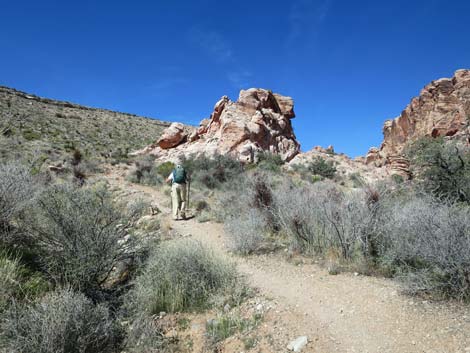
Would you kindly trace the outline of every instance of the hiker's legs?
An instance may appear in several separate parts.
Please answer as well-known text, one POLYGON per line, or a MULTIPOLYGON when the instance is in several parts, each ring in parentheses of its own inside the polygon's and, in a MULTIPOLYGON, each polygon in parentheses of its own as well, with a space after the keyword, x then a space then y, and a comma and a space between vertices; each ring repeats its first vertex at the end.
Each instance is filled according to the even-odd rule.
POLYGON ((186 188, 186 184, 182 184, 179 189, 180 191, 180 198, 181 202, 180 207, 180 214, 183 219, 186 217, 186 200, 187 200, 186 196, 187 192, 186 188))
POLYGON ((174 220, 176 220, 178 218, 179 200, 178 188, 178 184, 174 183, 173 183, 171 191, 172 205, 172 215, 174 220))

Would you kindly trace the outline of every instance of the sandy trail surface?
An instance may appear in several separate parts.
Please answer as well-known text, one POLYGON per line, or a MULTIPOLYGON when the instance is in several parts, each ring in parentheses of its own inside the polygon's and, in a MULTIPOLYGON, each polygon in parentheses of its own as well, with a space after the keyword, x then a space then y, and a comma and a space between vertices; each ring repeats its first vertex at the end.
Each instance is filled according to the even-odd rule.
MULTIPOLYGON (((398 285, 390 280, 379 278, 362 276, 346 273, 333 276, 328 274, 326 270, 314 264, 295 265, 288 262, 281 255, 264 255, 245 258, 231 255, 226 246, 227 236, 224 231, 223 225, 211 222, 200 223, 193 219, 183 221, 171 221, 171 226, 183 236, 190 236, 199 240, 221 254, 235 261, 240 271, 246 275, 250 284, 259 290, 262 295, 272 300, 275 306, 264 322, 262 330, 265 335, 272 337, 276 344, 270 348, 259 347, 258 351, 267 352, 274 351, 285 352, 288 342, 302 335, 308 336, 309 343, 301 352, 411 352, 434 352, 438 353, 457 352, 470 352, 470 309, 463 305, 448 303, 437 303, 401 294, 398 285)), ((170 209, 161 201, 170 198, 152 187, 126 183, 120 176, 109 176, 111 183, 150 196, 160 205, 160 209, 170 218, 170 209)))

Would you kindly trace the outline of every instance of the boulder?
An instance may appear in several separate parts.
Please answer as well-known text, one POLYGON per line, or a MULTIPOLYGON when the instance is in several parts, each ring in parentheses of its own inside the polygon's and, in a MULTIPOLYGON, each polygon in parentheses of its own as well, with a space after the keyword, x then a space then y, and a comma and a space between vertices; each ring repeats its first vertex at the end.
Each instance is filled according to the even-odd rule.
POLYGON ((173 148, 178 145, 182 142, 187 138, 187 133, 185 132, 185 128, 183 124, 179 123, 173 123, 166 129, 165 129, 161 137, 158 139, 157 144, 160 148, 165 149, 173 148))

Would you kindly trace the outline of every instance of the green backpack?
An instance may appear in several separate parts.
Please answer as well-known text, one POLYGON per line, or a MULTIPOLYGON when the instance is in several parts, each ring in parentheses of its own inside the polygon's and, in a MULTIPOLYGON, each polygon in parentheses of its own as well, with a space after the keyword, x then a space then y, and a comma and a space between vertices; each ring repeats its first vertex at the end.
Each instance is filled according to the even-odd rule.
POLYGON ((184 168, 180 165, 178 165, 173 171, 173 182, 180 184, 186 182, 186 172, 184 168))

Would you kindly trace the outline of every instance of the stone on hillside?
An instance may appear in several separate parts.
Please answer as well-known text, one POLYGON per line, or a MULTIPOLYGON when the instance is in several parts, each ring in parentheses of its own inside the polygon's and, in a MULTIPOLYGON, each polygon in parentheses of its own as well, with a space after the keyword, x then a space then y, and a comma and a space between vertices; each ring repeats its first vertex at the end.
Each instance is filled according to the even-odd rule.
POLYGON ((163 149, 168 149, 177 146, 187 138, 187 134, 186 134, 184 129, 184 125, 180 123, 172 123, 168 128, 164 130, 163 134, 157 142, 158 146, 163 149))
POLYGON ((307 336, 301 336, 296 339, 290 342, 287 347, 290 351, 299 352, 303 349, 308 342, 308 340, 307 336))

